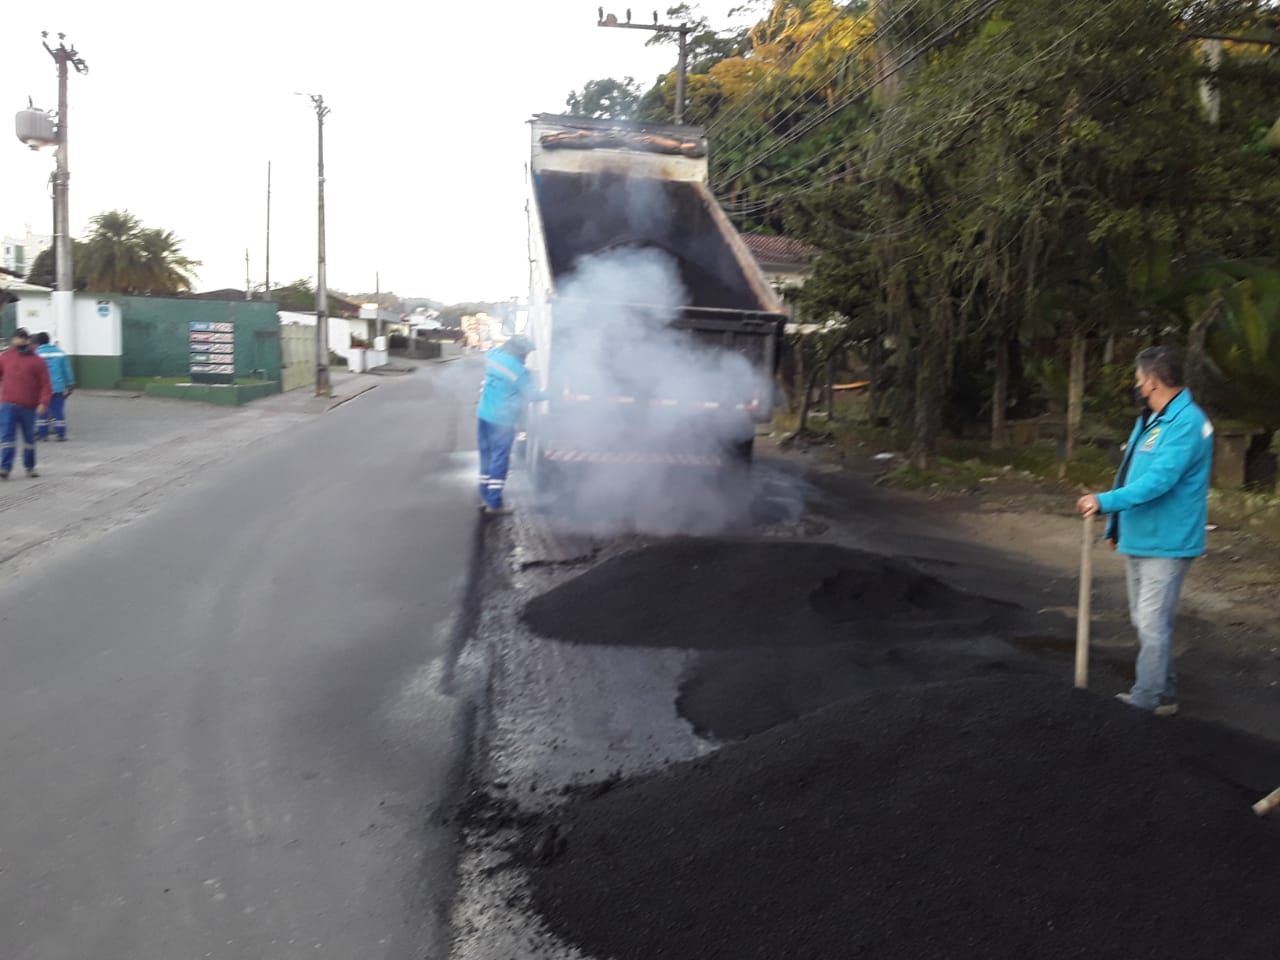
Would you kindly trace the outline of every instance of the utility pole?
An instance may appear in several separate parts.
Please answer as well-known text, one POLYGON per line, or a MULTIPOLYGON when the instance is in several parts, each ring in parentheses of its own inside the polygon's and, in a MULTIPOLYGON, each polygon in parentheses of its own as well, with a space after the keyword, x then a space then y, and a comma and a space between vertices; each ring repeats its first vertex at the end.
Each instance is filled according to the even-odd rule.
POLYGON ((330 373, 328 363, 328 337, 325 210, 324 135, 324 121, 331 111, 325 105, 323 95, 309 95, 316 113, 318 128, 318 225, 316 311, 316 396, 329 397, 331 390, 330 373))
POLYGON ((250 251, 246 247, 245 254, 246 282, 245 295, 245 300, 248 301, 252 299, 250 261, 250 251))
POLYGON ((375 272, 375 303, 376 307, 375 332, 375 337, 381 337, 383 334, 382 310, 380 302, 380 272, 375 272))
POLYGON ((68 91, 69 66, 82 76, 88 72, 88 66, 73 46, 68 48, 65 43, 65 34, 58 33, 58 47, 52 47, 48 41, 48 32, 42 32, 43 45, 57 65, 58 79, 58 94, 56 168, 54 176, 54 217, 56 282, 53 297, 54 316, 57 331, 67 347, 74 309, 74 275, 72 259, 72 239, 70 233, 68 131, 69 124, 68 91))
POLYGON ((271 200, 272 174, 271 163, 269 159, 267 170, 266 217, 266 234, 264 296, 266 300, 271 300, 270 267, 271 208, 271 200))
POLYGON ((662 34, 678 34, 678 57, 674 114, 675 125, 683 125, 686 100, 686 92, 688 65, 688 38, 694 27, 689 24, 659 24, 658 12, 653 12, 653 24, 632 23, 631 9, 627 9, 625 22, 620 22, 615 14, 606 15, 602 6, 598 11, 598 27, 636 29, 662 34))

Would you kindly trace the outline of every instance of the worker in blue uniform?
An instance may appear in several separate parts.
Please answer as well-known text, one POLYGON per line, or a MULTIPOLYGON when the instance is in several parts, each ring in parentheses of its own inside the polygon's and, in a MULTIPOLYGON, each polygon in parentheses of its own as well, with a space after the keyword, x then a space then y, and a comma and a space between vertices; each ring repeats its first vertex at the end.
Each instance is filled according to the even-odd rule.
POLYGON ((514 336, 504 344, 487 352, 485 359, 485 374, 478 411, 478 443, 480 459, 479 484, 483 508, 487 514, 504 514, 509 512, 504 504, 504 494, 511 452, 519 423, 527 403, 546 398, 534 385, 525 364, 526 357, 535 349, 532 342, 523 336, 514 336))
POLYGON ((48 411, 37 423, 37 436, 39 440, 48 440, 51 428, 58 441, 65 441, 67 434, 65 407, 66 401, 75 388, 75 379, 69 358, 62 348, 50 342, 49 333, 41 332, 35 335, 36 352, 45 362, 48 369, 52 388, 52 395, 48 411))

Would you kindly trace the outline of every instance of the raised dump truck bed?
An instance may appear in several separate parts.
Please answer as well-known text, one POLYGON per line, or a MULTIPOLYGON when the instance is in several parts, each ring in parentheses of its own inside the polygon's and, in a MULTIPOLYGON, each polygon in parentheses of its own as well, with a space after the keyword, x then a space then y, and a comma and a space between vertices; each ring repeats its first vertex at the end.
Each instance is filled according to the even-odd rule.
POLYGON ((755 422, 772 416, 773 377, 784 316, 779 300, 706 185, 706 142, 697 128, 645 126, 541 115, 532 122, 533 144, 529 178, 531 282, 529 331, 537 348, 530 363, 549 399, 535 408, 529 426, 535 475, 546 476, 545 463, 661 463, 677 465, 716 465, 749 456, 755 422))

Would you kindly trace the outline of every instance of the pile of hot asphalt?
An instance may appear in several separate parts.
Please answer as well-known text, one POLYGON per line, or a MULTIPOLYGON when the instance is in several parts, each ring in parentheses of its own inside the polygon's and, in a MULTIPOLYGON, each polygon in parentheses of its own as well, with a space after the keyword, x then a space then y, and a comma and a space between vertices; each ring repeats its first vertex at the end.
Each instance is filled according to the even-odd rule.
POLYGON ((710 539, 677 539, 616 557, 528 602, 524 620, 540 635, 573 643, 692 648, 708 650, 753 647, 779 648, 868 639, 882 642, 989 627, 1014 611, 1010 606, 952 588, 906 564, 828 544, 710 539))
POLYGON ((1040 672, 1045 664, 1004 641, 1028 616, 1019 608, 949 586, 904 562, 827 544, 713 539, 670 540, 612 559, 528 602, 524 619, 540 635, 572 643, 688 648, 700 651, 681 688, 677 708, 701 735, 736 740, 843 699, 882 688, 1000 674, 1040 672))
POLYGON ((1159 720, 1099 695, 1078 692, 1002 639, 1034 614, 952 588, 906 564, 821 544, 679 539, 615 558, 529 602, 523 616, 537 633, 569 643, 689 648, 700 652, 677 702, 701 733, 746 739, 659 773, 579 792, 558 809, 526 820, 531 903, 554 933, 600 960, 706 960, 874 958, 1161 960, 1276 956, 1280 937, 1280 823, 1255 818, 1249 805, 1280 784, 1280 745, 1191 720, 1159 720))
POLYGON ((1191 720, 1164 720, 1042 677, 956 681, 888 690, 842 701, 699 759, 571 801, 553 813, 558 855, 530 867, 531 901, 552 931, 594 957, 627 960, 705 960, 875 958, 1163 960, 1275 956, 1280 939, 1280 824, 1255 817, 1249 805, 1280 783, 1280 746, 1191 720))

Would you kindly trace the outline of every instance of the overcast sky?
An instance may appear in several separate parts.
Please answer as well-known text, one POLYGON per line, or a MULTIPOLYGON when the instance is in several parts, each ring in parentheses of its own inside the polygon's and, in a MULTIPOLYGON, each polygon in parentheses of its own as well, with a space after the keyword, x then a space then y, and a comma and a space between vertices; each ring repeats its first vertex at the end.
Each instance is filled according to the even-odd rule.
MULTIPOLYGON (((596 28, 597 3, 574 0, 505 0, 417 4, 371 0, 348 4, 231 0, 197 3, 79 0, 9 3, 3 19, 0 89, 10 134, 0 141, 0 233, 52 232, 48 184, 53 151, 31 152, 14 138, 11 116, 32 96, 39 107, 56 108, 56 66, 40 44, 40 30, 64 31, 90 66, 88 76, 72 75, 70 89, 71 216, 74 235, 84 234, 89 216, 107 209, 128 209, 148 225, 174 230, 184 241, 187 254, 203 262, 196 289, 244 286, 246 247, 255 284, 264 278, 266 163, 273 168, 271 275, 273 284, 315 275, 315 116, 310 103, 294 91, 322 93, 333 112, 325 124, 329 286, 349 292, 371 291, 378 271, 383 290, 447 301, 508 298, 527 288, 523 169, 528 153, 528 117, 537 112, 562 112, 566 94, 594 77, 631 75, 647 84, 674 63, 674 49, 645 47, 646 33, 596 28)), ((652 7, 635 7, 637 19, 650 19, 652 7)))

